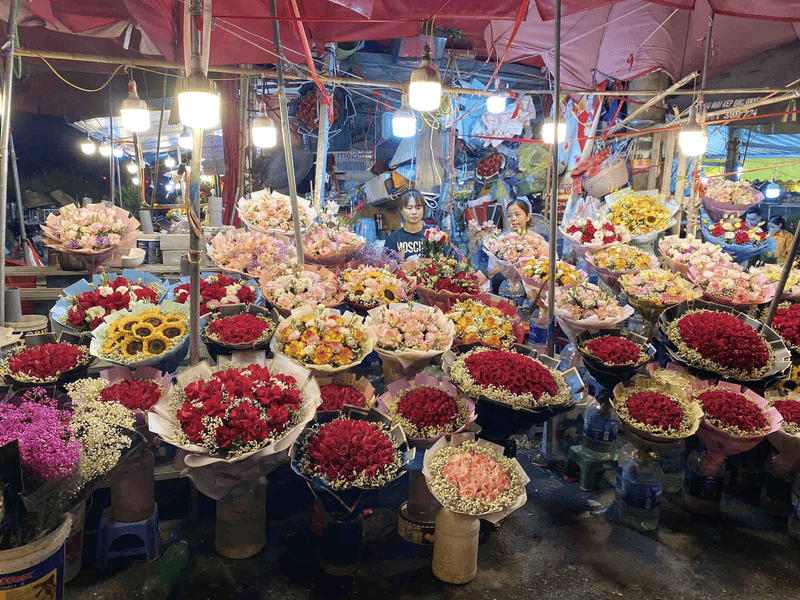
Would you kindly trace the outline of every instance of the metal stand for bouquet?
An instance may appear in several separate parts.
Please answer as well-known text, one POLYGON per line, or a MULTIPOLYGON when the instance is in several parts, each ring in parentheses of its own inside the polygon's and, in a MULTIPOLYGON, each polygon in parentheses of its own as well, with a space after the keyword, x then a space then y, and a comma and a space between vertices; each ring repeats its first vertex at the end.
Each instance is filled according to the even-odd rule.
POLYGON ((408 500, 400 506, 398 518, 398 532, 403 539, 418 545, 428 545, 434 543, 434 533, 438 514, 441 509, 441 505, 430 492, 421 470, 409 470, 409 483, 408 500))

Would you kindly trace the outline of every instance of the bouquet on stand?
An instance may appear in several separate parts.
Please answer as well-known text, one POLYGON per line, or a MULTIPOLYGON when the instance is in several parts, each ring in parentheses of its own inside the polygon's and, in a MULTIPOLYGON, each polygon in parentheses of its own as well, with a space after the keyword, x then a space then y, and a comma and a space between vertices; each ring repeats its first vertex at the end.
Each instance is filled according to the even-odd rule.
MULTIPOLYGON (((538 258, 530 259, 522 258, 514 266, 522 282, 527 296, 534 304, 538 304, 539 297, 547 286, 549 275, 549 258, 538 258)), ((588 279, 588 275, 583 271, 577 269, 567 263, 558 261, 556 267, 556 288, 567 288, 572 287, 588 279)))
POLYGON ((436 259, 430 258, 424 258, 404 263, 403 268, 410 278, 414 278, 417 283, 416 291, 422 302, 430 306, 434 306, 444 311, 448 311, 455 302, 475 297, 480 294, 485 283, 486 279, 482 272, 476 270, 467 262, 463 262, 451 257, 437 257, 436 259))
POLYGON ((318 408, 316 412, 334 412, 339 413, 347 406, 353 406, 360 409, 369 409, 375 404, 375 389, 366 377, 357 377, 354 373, 341 372, 330 375, 316 377, 320 388, 322 403, 318 408))
POLYGON ((571 344, 575 343, 576 336, 583 331, 596 331, 615 328, 634 313, 634 309, 630 306, 621 306, 617 301, 616 297, 603 291, 596 285, 586 282, 569 289, 557 290, 555 302, 555 316, 559 325, 567 335, 571 344))
POLYGON ((276 269, 261 276, 260 283, 266 299, 281 316, 285 317, 294 309, 304 306, 322 304, 329 308, 337 307, 343 300, 343 294, 338 291, 336 278, 334 274, 324 267, 312 265, 292 265, 276 269))
POLYGON ((91 354, 113 364, 132 367, 139 366, 153 366, 165 372, 173 372, 188 352, 189 340, 189 309, 188 305, 171 302, 165 302, 155 307, 144 304, 136 307, 132 310, 119 311, 105 318, 105 323, 95 330, 90 347, 91 354))
POLYGON ((624 274, 619 280, 620 287, 626 296, 628 301, 644 318, 648 324, 647 338, 651 337, 653 329, 656 325, 659 317, 666 308, 679 304, 687 300, 694 300, 700 298, 703 294, 701 290, 678 274, 671 271, 656 268, 642 270, 638 272, 624 274))
POLYGON ((82 208, 75 205, 69 205, 61 208, 58 212, 48 215, 46 222, 41 227, 46 245, 62 253, 68 254, 79 261, 78 267, 84 266, 93 270, 108 259, 119 249, 134 245, 135 237, 140 222, 130 216, 127 210, 117 207, 108 208, 101 204, 93 204, 82 208))
POLYGON ((682 238, 672 235, 663 238, 659 241, 658 248, 668 267, 672 270, 688 278, 689 268, 696 267, 699 271, 709 265, 731 263, 733 259, 718 245, 696 239, 682 238))
MULTIPOLYGON (((800 304, 796 304, 788 302, 784 302, 779 304, 772 322, 771 327, 782 339, 786 345, 792 352, 796 354, 800 353, 800 304)), ((769 309, 767 307, 762 316, 765 321, 769 309)))
POLYGON ((603 218, 595 219, 580 217, 569 221, 562 227, 561 232, 564 236, 575 248, 578 255, 583 256, 588 252, 595 252, 612 244, 617 243, 627 244, 630 240, 630 235, 624 227, 617 226, 603 218))
MULTIPOLYGON (((249 199, 241 198, 237 204, 237 211, 241 220, 251 229, 260 232, 294 237, 292 205, 291 198, 285 195, 267 190, 261 190, 253 193, 249 199)), ((316 211, 305 198, 298 198, 298 210, 301 223, 301 231, 305 231, 308 226, 316 218, 316 211)))
POLYGON ((416 282, 409 280, 401 269, 391 270, 366 264, 353 266, 340 272, 338 276, 339 288, 349 306, 362 314, 381 305, 386 305, 396 302, 405 302, 411 300, 416 282))
POLYGON ((751 183, 744 180, 736 181, 726 180, 719 177, 711 178, 704 186, 701 193, 703 207, 710 217, 716 221, 732 216, 739 217, 750 208, 763 200, 763 195, 752 187, 751 183))
POLYGON ((530 480, 516 459, 503 457, 503 448, 485 440, 476 440, 474 434, 466 433, 439 439, 425 454, 422 473, 433 495, 442 506, 436 518, 433 570, 435 576, 445 582, 460 584, 470 582, 477 574, 478 539, 480 530, 479 519, 497 523, 527 502, 525 487, 530 480))
MULTIPOLYGON (((257 304, 261 302, 262 295, 257 282, 253 279, 246 280, 237 274, 230 275, 209 273, 201 273, 200 286, 200 316, 204 315, 217 310, 222 306, 239 304, 257 304)), ((190 276, 185 276, 168 289, 164 299, 182 304, 188 304, 190 300, 190 276)))
POLYGON ((736 215, 731 215, 716 222, 711 221, 706 214, 701 213, 701 226, 704 239, 708 242, 718 245, 726 252, 731 255, 736 262, 743 263, 760 254, 767 251, 769 246, 775 242, 767 238, 767 234, 759 227, 750 227, 736 215))
MULTIPOLYGON (((751 275, 760 276, 764 277, 767 284, 776 286, 779 281, 782 274, 783 265, 766 264, 759 267, 751 267, 749 271, 751 275)), ((796 266, 790 270, 781 299, 795 301, 800 300, 800 271, 796 266)))
POLYGON ((50 310, 50 318, 53 329, 64 329, 77 333, 90 331, 102 324, 104 317, 115 311, 132 308, 136 302, 147 302, 155 305, 161 301, 169 285, 168 281, 160 280, 150 273, 125 269, 121 275, 111 274, 94 275, 91 283, 86 280, 81 280, 64 289, 64 293, 50 310))
POLYGON ((631 243, 637 245, 649 245, 652 250, 652 244, 660 233, 673 226, 676 222, 674 216, 680 208, 679 204, 660 195, 657 190, 651 190, 640 192, 633 192, 629 189, 610 194, 605 198, 606 218, 616 226, 624 227, 631 235, 631 243))
POLYGON ((115 367, 100 371, 97 378, 81 379, 66 385, 67 392, 75 405, 79 405, 92 401, 117 403, 132 411, 136 418, 144 420, 144 415, 158 402, 168 389, 172 380, 171 376, 151 367, 144 366, 131 369, 127 367, 115 367))
POLYGON ((275 355, 284 355, 297 364, 311 370, 314 374, 325 375, 345 371, 360 363, 374 348, 376 341, 376 334, 372 329, 365 326, 363 317, 349 311, 344 313, 334 309, 303 307, 293 310, 289 317, 280 322, 270 344, 270 348, 275 355))
POLYGON ((266 349, 275 331, 279 318, 276 312, 254 305, 231 305, 220 308, 218 312, 210 317, 201 331, 201 336, 211 355, 216 361, 220 355, 229 355, 234 352, 247 351, 257 351, 266 349))
POLYGON ((316 506, 322 513, 325 523, 320 552, 321 568, 332 575, 352 574, 359 566, 363 525, 361 508, 371 495, 396 482, 405 472, 408 465, 415 459, 415 449, 409 449, 402 427, 373 409, 357 409, 347 405, 338 417, 331 413, 317 413, 316 421, 309 423, 290 450, 291 468, 305 480, 316 499, 316 506))
POLYGON ((532 231, 528 231, 523 234, 511 232, 489 239, 484 245, 484 249, 488 256, 488 268, 490 273, 497 271, 501 272, 511 281, 519 280, 513 264, 524 257, 547 257, 549 252, 547 243, 542 236, 532 231))
POLYGON ((317 264, 330 266, 346 263, 353 259, 363 248, 366 244, 367 240, 353 232, 339 222, 338 216, 339 206, 337 202, 328 202, 324 212, 319 215, 319 222, 312 223, 308 228, 303 237, 303 250, 306 261, 317 264))
POLYGON ((587 254, 586 261, 593 267, 601 281, 614 291, 619 292, 618 279, 625 274, 658 267, 658 261, 654 256, 628 244, 614 243, 607 247, 591 253, 587 254))
POLYGON ((527 329, 518 316, 516 307, 506 300, 490 294, 482 294, 473 299, 456 302, 447 314, 447 318, 454 323, 455 344, 479 344, 494 348, 509 347, 514 344, 521 344, 524 340, 527 329))
POLYGON ((12 348, 0 362, 0 372, 9 386, 22 387, 37 386, 43 384, 55 384, 62 386, 66 383, 82 377, 94 360, 90 353, 90 338, 84 334, 79 335, 63 332, 58 336, 51 334, 28 335, 24 338, 24 342, 12 348))
POLYGON ((440 356, 452 346, 455 333, 454 325, 438 308, 421 305, 392 304, 371 310, 365 320, 364 325, 375 333, 376 339, 374 348, 383 361, 384 369, 384 380, 388 382, 395 378, 412 376, 423 370, 435 357, 440 356))
POLYGON ((705 266, 701 272, 695 267, 690 267, 688 275, 690 280, 701 288, 705 299, 719 304, 726 305, 742 310, 746 310, 753 305, 762 304, 770 301, 774 295, 775 288, 762 273, 754 272, 745 272, 737 265, 729 263, 718 263, 705 266))
POLYGON ((259 231, 247 231, 243 229, 220 231, 207 245, 208 258, 224 271, 251 277, 259 277, 266 272, 272 271, 277 265, 290 264, 295 261, 296 250, 292 245, 288 245, 285 240, 259 231))

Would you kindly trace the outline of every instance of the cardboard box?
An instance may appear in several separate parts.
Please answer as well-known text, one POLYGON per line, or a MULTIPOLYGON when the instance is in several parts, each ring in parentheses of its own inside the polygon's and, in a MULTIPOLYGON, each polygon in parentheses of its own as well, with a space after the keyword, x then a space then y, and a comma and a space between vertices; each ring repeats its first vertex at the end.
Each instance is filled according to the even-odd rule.
POLYGON ((189 242, 190 234, 161 234, 161 244, 160 246, 162 251, 167 250, 169 251, 176 250, 188 251, 189 247, 189 242))

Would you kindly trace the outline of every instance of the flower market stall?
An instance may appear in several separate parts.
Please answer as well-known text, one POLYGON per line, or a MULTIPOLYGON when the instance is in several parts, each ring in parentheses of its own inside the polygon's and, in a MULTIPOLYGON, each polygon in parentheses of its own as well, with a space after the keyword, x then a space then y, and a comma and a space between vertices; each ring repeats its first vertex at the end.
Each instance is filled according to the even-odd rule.
POLYGON ((203 589, 236 597, 390 594, 509 597, 534 584, 546 598, 563 595, 553 564, 575 572, 573 596, 626 595, 688 597, 694 592, 664 575, 689 572, 683 551, 707 580, 732 597, 780 596, 774 582, 798 581, 795 540, 800 538, 800 456, 797 451, 800 373, 800 226, 792 218, 793 187, 776 181, 783 164, 776 158, 770 183, 748 180, 740 131, 724 167, 703 159, 710 129, 776 126, 795 117, 796 81, 767 81, 746 104, 717 105, 709 97, 748 94, 709 80, 756 53, 747 42, 731 47, 732 23, 773 23, 776 41, 796 42, 797 9, 714 0, 669 4, 650 0, 463 3, 439 9, 411 0, 399 11, 384 0, 269 3, 244 9, 231 1, 188 0, 168 9, 150 0, 106 8, 85 0, 68 7, 9 0, 0 154, 9 153, 16 112, 46 102, 42 78, 56 77, 87 162, 100 153, 104 197, 66 201, 33 214, 19 201, 6 219, 10 162, 0 165, 0 241, 19 232, 26 262, 0 266, 0 598, 104 596, 108 587, 162 600, 203 589), (751 568, 766 546, 775 571, 762 591, 725 570, 751 568), (650 558, 621 574, 607 563, 635 552, 650 558), (674 40, 702 37, 689 27, 704 10, 702 52, 674 40), (96 53, 73 52, 87 37, 95 37, 96 53), (73 89, 90 98, 84 107, 70 100, 73 89), (598 38, 612 34, 626 57, 598 38), (590 86, 583 64, 594 53, 590 86), (94 107, 104 89, 112 106, 94 107), (26 237, 34 225, 40 249, 26 237), (723 537, 706 539, 709 525, 723 537))

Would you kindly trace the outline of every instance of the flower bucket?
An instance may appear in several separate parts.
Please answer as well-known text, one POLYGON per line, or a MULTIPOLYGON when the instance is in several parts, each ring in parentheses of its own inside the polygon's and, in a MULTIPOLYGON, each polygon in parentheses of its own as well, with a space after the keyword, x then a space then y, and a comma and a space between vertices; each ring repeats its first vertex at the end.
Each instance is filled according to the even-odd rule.
POLYGON ((66 540, 65 545, 65 565, 64 582, 67 583, 76 577, 80 571, 82 566, 82 562, 84 531, 84 526, 86 514, 86 501, 84 500, 69 513, 72 520, 69 536, 66 540))
POLYGON ((0 581, 4 582, 2 587, 5 592, 4 597, 11 597, 23 599, 50 598, 56 600, 62 600, 65 580, 65 541, 70 534, 72 519, 67 514, 60 526, 49 534, 35 541, 20 547, 0 552, 0 581))

